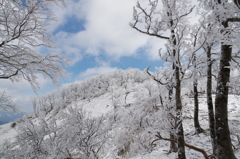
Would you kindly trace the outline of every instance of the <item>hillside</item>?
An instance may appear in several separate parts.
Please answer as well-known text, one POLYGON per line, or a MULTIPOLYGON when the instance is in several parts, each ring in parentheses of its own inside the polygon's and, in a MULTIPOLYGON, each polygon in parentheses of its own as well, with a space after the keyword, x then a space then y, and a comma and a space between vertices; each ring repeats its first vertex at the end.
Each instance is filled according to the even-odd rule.
MULTIPOLYGON (((171 122, 169 116, 173 110, 169 109, 167 101, 166 88, 159 85, 143 72, 136 69, 129 69, 124 71, 120 70, 107 74, 91 77, 83 81, 69 84, 57 91, 55 91, 34 100, 33 105, 35 109, 35 114, 30 116, 26 116, 19 120, 13 129, 10 124, 0 126, 0 155, 4 158, 28 158, 32 157, 45 158, 98 158, 113 159, 117 158, 146 159, 153 159, 158 158, 165 159, 172 159, 177 158, 177 153, 168 153, 170 145, 169 141, 160 140, 153 142, 156 138, 155 134, 159 133, 164 137, 168 138, 171 127, 171 122)), ((200 123, 205 132, 200 134, 195 134, 193 119, 193 100, 189 94, 191 89, 184 85, 182 91, 183 105, 183 118, 186 143, 196 146, 203 149, 210 155, 211 153, 211 143, 209 135, 207 108, 206 99, 203 93, 199 99, 200 105, 200 123)), ((229 100, 229 123, 236 157, 240 159, 240 141, 238 136, 240 129, 238 126, 240 123, 240 109, 238 105, 240 102, 240 97, 235 95, 230 95, 229 100)), ((202 154, 196 151, 186 148, 187 154, 187 158, 195 159, 204 158, 202 154)))

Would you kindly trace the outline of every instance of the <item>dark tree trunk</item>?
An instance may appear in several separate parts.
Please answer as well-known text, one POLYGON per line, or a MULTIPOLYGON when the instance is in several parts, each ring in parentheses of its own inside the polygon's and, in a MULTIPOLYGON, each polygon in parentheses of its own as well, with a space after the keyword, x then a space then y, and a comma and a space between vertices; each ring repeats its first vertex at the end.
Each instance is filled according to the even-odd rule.
MULTIPOLYGON (((217 155, 218 159, 236 159, 233 152, 231 141, 229 128, 228 123, 228 84, 230 77, 230 67, 229 69, 231 58, 232 49, 231 45, 226 45, 222 44, 221 49, 220 65, 218 77, 216 94, 215 105, 215 123, 216 121, 215 129, 216 133, 217 151, 217 155)), ((225 21, 221 23, 226 28, 228 27, 228 23, 229 22, 225 21)))
POLYGON ((185 145, 184 132, 182 122, 182 110, 181 93, 181 89, 180 72, 179 67, 175 67, 175 84, 176 82, 175 89, 175 93, 176 111, 176 132, 177 136, 178 150, 178 159, 186 159, 185 150, 185 145))
POLYGON ((209 124, 211 140, 212 145, 213 155, 216 155, 216 141, 215 126, 214 113, 212 97, 212 65, 211 52, 211 48, 209 45, 206 49, 207 57, 207 102, 208 110, 209 124))
POLYGON ((174 152, 178 152, 178 148, 176 142, 173 142, 176 141, 176 137, 171 131, 170 133, 170 139, 173 140, 173 141, 170 141, 170 149, 169 153, 174 152))
POLYGON ((203 132, 203 130, 200 126, 199 121, 199 106, 198 95, 198 91, 197 86, 198 84, 196 79, 195 78, 193 83, 194 97, 194 125, 196 134, 198 134, 203 132))
MULTIPOLYGON (((198 83, 196 75, 197 67, 196 61, 196 57, 195 53, 193 59, 194 69, 193 84, 194 100, 194 125, 196 134, 198 134, 203 132, 203 130, 200 126, 199 121, 199 108, 198 93, 198 87, 197 89, 198 83)), ((195 47, 195 44, 194 45, 195 47)))
MULTIPOLYGON (((170 141, 170 148, 169 153, 174 152, 178 152, 178 150, 177 143, 173 141, 170 141)), ((173 87, 171 86, 169 86, 169 103, 173 104, 172 103, 173 91, 173 87)), ((169 115, 171 116, 173 120, 169 121, 172 123, 170 123, 174 131, 175 128, 176 130, 176 120, 172 114, 169 115)), ((177 138, 176 140, 176 135, 174 134, 175 133, 170 131, 169 134, 170 132, 170 139, 175 140, 176 142, 177 138)), ((174 108, 171 104, 169 109, 171 110, 175 109, 174 108)), ((171 112, 170 110, 169 112, 171 112)))

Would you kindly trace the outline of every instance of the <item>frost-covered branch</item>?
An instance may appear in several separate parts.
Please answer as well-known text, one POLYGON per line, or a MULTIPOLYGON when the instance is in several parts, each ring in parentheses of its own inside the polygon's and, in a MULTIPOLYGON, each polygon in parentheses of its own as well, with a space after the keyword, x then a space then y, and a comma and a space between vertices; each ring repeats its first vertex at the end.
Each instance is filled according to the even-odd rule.
POLYGON ((50 78, 54 84, 58 84, 57 79, 66 75, 66 74, 63 68, 69 64, 70 59, 64 55, 52 54, 53 53, 45 54, 38 51, 39 47, 44 48, 54 48, 56 45, 52 39, 51 34, 47 30, 47 26, 49 25, 49 21, 56 20, 53 14, 49 8, 53 5, 57 4, 58 5, 65 2, 65 0, 29 0, 26 2, 19 0, 2 0, 0 4, 0 28, 2 28, 0 31, 1 38, 0 41, 0 79, 9 79, 13 81, 18 81, 24 79, 28 81, 31 85, 34 91, 38 90, 37 74, 42 73, 44 77, 50 77, 50 78))
POLYGON ((13 111, 14 112, 18 112, 18 110, 14 104, 13 103, 11 99, 11 97, 6 95, 5 90, 0 96, 0 109, 4 110, 5 112, 9 113, 13 111))
POLYGON ((154 25, 162 25, 159 23, 162 23, 154 19, 154 13, 158 4, 157 0, 149 4, 151 7, 149 13, 148 13, 146 9, 142 8, 139 2, 137 4, 135 9, 135 7, 132 9, 134 10, 133 14, 134 22, 129 24, 131 25, 130 26, 136 30, 144 34, 146 34, 152 36, 153 36, 164 39, 169 39, 169 37, 163 36, 157 32, 162 31, 161 26, 155 26, 151 24, 154 23, 156 24, 154 25), (137 26, 138 23, 142 23, 143 20, 141 19, 142 13, 143 15, 145 24, 145 29, 141 29, 138 27, 137 26), (140 10, 141 11, 139 14, 136 8, 140 10))
POLYGON ((158 79, 153 75, 149 72, 149 70, 151 66, 148 66, 146 69, 146 73, 151 77, 158 83, 162 85, 167 85, 169 82, 164 83, 160 80, 158 79))

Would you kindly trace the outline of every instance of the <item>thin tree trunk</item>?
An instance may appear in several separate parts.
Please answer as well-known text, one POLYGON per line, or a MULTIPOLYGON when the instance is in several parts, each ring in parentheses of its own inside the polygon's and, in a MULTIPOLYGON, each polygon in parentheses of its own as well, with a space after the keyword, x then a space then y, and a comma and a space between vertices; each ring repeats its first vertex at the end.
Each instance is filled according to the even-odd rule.
MULTIPOLYGON (((203 131, 204 130, 200 127, 199 120, 199 108, 198 93, 198 87, 197 89, 198 83, 196 74, 197 68, 196 60, 196 56, 195 53, 193 59, 194 69, 193 84, 194 100, 194 125, 196 134, 202 133, 203 131)), ((195 48, 195 43, 194 46, 195 48)))
MULTIPOLYGON (((216 94, 215 105, 215 120, 216 124, 215 127, 216 134, 217 150, 217 155, 218 159, 236 159, 233 152, 231 141, 229 128, 228 123, 228 83, 230 79, 230 67, 229 69, 231 58, 232 49, 231 45, 226 45, 222 44, 221 49, 220 65, 218 77, 216 94)), ((226 28, 228 27, 228 23, 229 22, 226 21, 222 22, 223 27, 226 28)))
MULTIPOLYGON (((185 143, 183 126, 182 123, 182 110, 181 91, 181 83, 180 76, 179 59, 178 60, 179 53, 175 49, 171 50, 173 51, 172 54, 175 59, 175 61, 173 61, 174 79, 175 87, 175 98, 176 116, 176 120, 175 118, 176 124, 176 134, 177 138, 178 154, 178 159, 186 159, 185 151, 185 147, 184 143, 185 143)), ((177 46, 177 42, 175 36, 175 31, 171 29, 173 46, 177 46)), ((173 26, 173 23, 170 24, 173 26)))
POLYGON ((212 145, 213 155, 216 155, 216 139, 215 126, 214 113, 212 97, 212 65, 211 52, 211 48, 209 45, 206 49, 207 57, 207 100, 208 110, 209 124, 211 140, 212 145))
POLYGON ((173 141, 170 141, 170 149, 169 153, 174 152, 178 152, 178 150, 177 143, 172 140, 175 140, 176 142, 176 137, 171 131, 170 134, 170 139, 173 141))
MULTIPOLYGON (((178 150, 177 143, 173 141, 170 141, 170 148, 169 153, 174 152, 178 152, 178 150)), ((171 85, 169 89, 169 103, 173 104, 172 103, 173 89, 171 85)), ((170 132, 170 139, 175 140, 177 140, 175 135, 174 133, 170 131, 169 134, 170 132)), ((173 117, 173 123, 171 123, 172 128, 175 129, 176 129, 176 120, 173 116, 172 119, 173 117)), ((170 110, 174 109, 172 105, 170 105, 170 110)), ((171 113, 170 116, 172 116, 171 113)))
POLYGON ((172 26, 171 33, 170 43, 172 43, 172 45, 173 51, 172 49, 173 63, 174 76, 175 90, 175 95, 176 113, 176 131, 178 150, 178 159, 186 159, 185 151, 185 147, 184 143, 185 143, 183 126, 182 123, 182 110, 181 91, 181 85, 180 74, 180 70, 179 63, 180 65, 179 55, 179 51, 176 50, 177 46, 178 47, 176 38, 176 34, 173 25, 174 27, 174 25, 171 12, 167 12, 168 16, 171 17, 170 24, 171 28, 172 26))
POLYGON ((181 93, 181 89, 180 72, 179 67, 175 67, 175 80, 176 84, 175 89, 175 93, 176 111, 176 132, 177 136, 178 150, 178 159, 186 159, 185 150, 185 144, 184 146, 185 141, 184 136, 184 132, 182 122, 182 110, 181 93))
POLYGON ((203 130, 200 125, 199 122, 199 106, 198 95, 198 91, 197 86, 198 84, 196 79, 195 78, 193 83, 194 97, 194 125, 196 134, 202 133, 203 131, 203 130))

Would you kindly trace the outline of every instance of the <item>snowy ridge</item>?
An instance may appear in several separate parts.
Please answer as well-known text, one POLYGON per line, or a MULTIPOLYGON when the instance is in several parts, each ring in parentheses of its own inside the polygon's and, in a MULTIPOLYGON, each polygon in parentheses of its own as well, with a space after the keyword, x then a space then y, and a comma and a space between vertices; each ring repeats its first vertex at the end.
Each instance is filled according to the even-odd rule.
MULTIPOLYGON (((25 158, 33 157, 44 158, 98 158, 113 159, 117 158, 146 159, 169 159, 178 158, 176 153, 168 153, 169 149, 169 142, 161 140, 154 142, 156 133, 160 132, 162 136, 167 137, 171 129, 168 119, 169 111, 165 106, 161 104, 159 96, 161 95, 163 102, 165 98, 164 94, 165 88, 160 86, 143 72, 136 69, 131 69, 124 71, 121 70, 110 73, 89 78, 83 81, 67 85, 59 91, 52 92, 40 98, 34 99, 35 115, 25 118, 17 123, 16 128, 11 128, 11 124, 8 124, 0 126, 0 141, 1 147, 0 155, 6 158, 12 157, 25 158), (9 140, 9 144, 4 142, 9 140)), ((185 95, 189 90, 184 87, 183 100, 184 98, 183 118, 186 143, 196 146, 203 149, 209 154, 211 154, 211 144, 209 134, 208 125, 207 106, 205 98, 199 98, 200 104, 200 123, 206 132, 196 135, 194 131, 193 116, 193 99, 185 95)), ((240 132, 239 124, 240 118, 239 114, 240 110, 237 106, 240 101, 240 96, 231 95, 229 98, 229 121, 233 144, 237 150, 235 152, 236 157, 240 159, 239 141, 237 136, 240 132)), ((195 159, 204 158, 202 154, 190 149, 186 149, 187 158, 195 159)))

